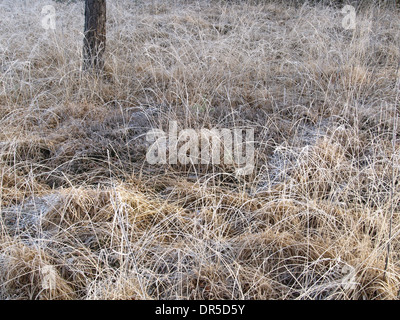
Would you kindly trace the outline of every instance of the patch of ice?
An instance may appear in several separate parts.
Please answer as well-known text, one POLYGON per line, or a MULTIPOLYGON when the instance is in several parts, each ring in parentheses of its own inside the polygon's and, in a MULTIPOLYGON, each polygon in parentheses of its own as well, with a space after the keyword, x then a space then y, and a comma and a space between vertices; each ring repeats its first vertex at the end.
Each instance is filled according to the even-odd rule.
POLYGON ((325 134, 328 124, 325 120, 316 125, 312 125, 308 124, 303 126, 293 139, 291 143, 286 142, 275 149, 273 154, 266 166, 266 169, 259 181, 256 193, 265 191, 276 185, 285 181, 290 176, 290 172, 295 168, 298 163, 299 156, 309 152, 311 148, 315 145, 316 141, 325 134))
POLYGON ((37 235, 41 230, 41 223, 48 212, 52 210, 61 199, 60 194, 54 193, 40 197, 32 197, 27 199, 21 203, 9 206, 1 209, 1 213, 7 227, 12 233, 22 235, 26 236, 21 238, 31 238, 37 235))

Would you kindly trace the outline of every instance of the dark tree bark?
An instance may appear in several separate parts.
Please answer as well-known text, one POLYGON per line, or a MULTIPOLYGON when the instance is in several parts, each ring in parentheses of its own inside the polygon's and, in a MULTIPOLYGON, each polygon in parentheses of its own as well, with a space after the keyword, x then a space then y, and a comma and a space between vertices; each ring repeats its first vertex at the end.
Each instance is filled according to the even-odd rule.
POLYGON ((106 0, 85 0, 85 14, 84 37, 84 46, 83 55, 84 61, 83 66, 85 70, 93 69, 100 71, 103 69, 104 65, 103 55, 105 50, 106 42, 106 0))

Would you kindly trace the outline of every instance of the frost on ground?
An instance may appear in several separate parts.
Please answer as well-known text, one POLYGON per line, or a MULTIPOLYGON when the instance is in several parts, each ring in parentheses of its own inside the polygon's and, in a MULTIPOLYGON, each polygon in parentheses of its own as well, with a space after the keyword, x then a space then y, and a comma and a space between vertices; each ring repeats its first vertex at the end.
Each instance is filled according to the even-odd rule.
POLYGON ((11 230, 17 234, 36 237, 40 237, 45 234, 40 235, 42 222, 46 219, 46 215, 52 210, 54 210, 55 206, 60 202, 60 197, 56 194, 51 194, 41 197, 34 197, 27 199, 21 203, 2 208, 2 215, 5 223, 11 232, 11 230))
POLYGON ((83 12, 83 1, 55 1, 57 29, 45 31, 41 26, 41 9, 48 1, 23 2, 1 1, 0 8, 0 252, 0 299, 398 299, 400 279, 400 151, 398 123, 399 97, 398 64, 400 57, 399 11, 375 4, 357 8, 357 26, 355 30, 344 30, 341 23, 343 15, 337 7, 331 6, 274 2, 256 4, 215 1, 108 1, 107 45, 104 74, 94 75, 81 71, 83 12), (176 121, 179 129, 254 128, 255 150, 254 172, 245 176, 235 175, 235 166, 223 163, 216 165, 148 164, 146 133, 152 129, 166 130, 170 121, 176 121))

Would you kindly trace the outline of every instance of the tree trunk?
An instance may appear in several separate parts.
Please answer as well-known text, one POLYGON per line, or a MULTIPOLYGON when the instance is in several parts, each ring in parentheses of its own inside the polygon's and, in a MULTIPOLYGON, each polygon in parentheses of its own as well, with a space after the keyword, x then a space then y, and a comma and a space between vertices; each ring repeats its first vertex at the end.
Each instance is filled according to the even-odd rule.
POLYGON ((84 38, 84 46, 83 55, 84 61, 83 65, 84 69, 93 69, 99 71, 103 70, 104 64, 103 55, 105 50, 106 40, 106 0, 85 0, 85 15, 84 38))

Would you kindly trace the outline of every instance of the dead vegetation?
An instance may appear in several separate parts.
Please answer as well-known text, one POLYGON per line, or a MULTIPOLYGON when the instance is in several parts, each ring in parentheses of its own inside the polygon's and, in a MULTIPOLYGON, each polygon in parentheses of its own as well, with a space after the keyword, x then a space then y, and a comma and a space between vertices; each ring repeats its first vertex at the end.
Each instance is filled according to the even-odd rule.
POLYGON ((400 39, 397 11, 371 6, 358 11, 356 30, 344 30, 341 25, 342 13, 335 7, 302 5, 297 8, 277 2, 256 5, 219 2, 141 2, 109 1, 105 75, 100 78, 81 72, 83 6, 81 2, 56 3, 57 27, 55 31, 41 29, 40 12, 45 0, 26 5, 3 0, 0 43, 0 299, 397 299, 400 286, 400 191, 398 118, 400 39), (177 121, 180 128, 230 128, 252 125, 256 136, 256 166, 252 176, 236 177, 232 166, 208 166, 150 165, 144 160, 147 147, 144 134, 152 128, 166 128, 171 120, 177 121))

